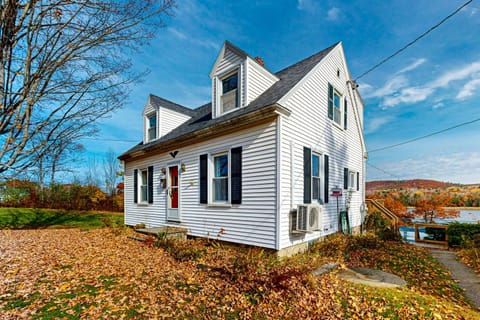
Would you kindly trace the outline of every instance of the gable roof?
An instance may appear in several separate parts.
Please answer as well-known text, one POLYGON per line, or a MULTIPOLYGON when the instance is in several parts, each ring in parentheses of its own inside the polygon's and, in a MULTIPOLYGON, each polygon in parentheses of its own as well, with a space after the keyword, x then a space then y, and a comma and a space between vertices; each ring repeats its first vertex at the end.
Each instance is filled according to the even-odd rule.
POLYGON ((181 105, 170 101, 152 94, 149 95, 149 100, 152 106, 157 109, 161 107, 180 113, 187 115, 191 117, 195 115, 196 112, 190 108, 181 105))
MULTIPOLYGON (((264 110, 271 112, 289 113, 291 112, 277 103, 284 96, 302 79, 334 48, 339 44, 337 43, 329 47, 274 74, 281 80, 276 82, 268 89, 248 105, 213 119, 212 116, 211 103, 208 103, 193 110, 189 109, 193 112, 192 118, 170 132, 158 139, 146 144, 140 143, 124 153, 118 159, 125 160, 133 156, 133 154, 142 151, 143 153, 152 150, 157 149, 159 145, 166 144, 170 141, 180 139, 183 137, 190 139, 195 132, 199 132, 203 130, 216 127, 226 122, 231 123, 236 118, 243 118, 243 116, 260 112, 264 110)), ((226 41, 225 45, 233 46, 230 42, 226 41)), ((150 95, 159 99, 162 98, 150 95)), ((240 51, 245 55, 247 53, 240 51)))

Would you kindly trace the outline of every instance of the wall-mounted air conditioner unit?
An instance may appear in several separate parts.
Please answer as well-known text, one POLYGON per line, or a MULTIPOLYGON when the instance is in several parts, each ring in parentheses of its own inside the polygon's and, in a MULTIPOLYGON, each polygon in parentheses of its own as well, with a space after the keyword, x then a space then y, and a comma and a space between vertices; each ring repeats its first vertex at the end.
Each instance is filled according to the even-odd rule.
POLYGON ((296 231, 306 232, 310 232, 320 230, 322 214, 321 216, 321 207, 317 205, 313 204, 301 204, 303 205, 298 205, 297 209, 296 218, 294 222, 294 226, 296 231))

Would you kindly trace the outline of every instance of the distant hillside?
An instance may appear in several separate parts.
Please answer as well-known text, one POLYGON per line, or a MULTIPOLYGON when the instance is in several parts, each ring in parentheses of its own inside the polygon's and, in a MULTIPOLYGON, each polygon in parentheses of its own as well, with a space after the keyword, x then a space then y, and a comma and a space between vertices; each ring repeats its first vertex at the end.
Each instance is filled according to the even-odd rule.
POLYGON ((415 179, 413 180, 397 180, 399 181, 392 180, 388 180, 374 181, 366 182, 366 187, 367 191, 372 191, 394 189, 408 189, 412 188, 429 189, 446 188, 455 184, 433 180, 419 179, 415 179))

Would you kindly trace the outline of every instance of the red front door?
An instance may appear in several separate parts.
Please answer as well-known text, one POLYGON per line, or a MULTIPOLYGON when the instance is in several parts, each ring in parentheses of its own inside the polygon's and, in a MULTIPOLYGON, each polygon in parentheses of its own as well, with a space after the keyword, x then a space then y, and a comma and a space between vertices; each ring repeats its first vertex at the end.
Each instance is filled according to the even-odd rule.
POLYGON ((169 203, 169 208, 174 209, 178 209, 178 181, 179 183, 178 174, 178 166, 172 166, 174 167, 169 167, 169 178, 170 183, 169 194, 170 198, 169 203))

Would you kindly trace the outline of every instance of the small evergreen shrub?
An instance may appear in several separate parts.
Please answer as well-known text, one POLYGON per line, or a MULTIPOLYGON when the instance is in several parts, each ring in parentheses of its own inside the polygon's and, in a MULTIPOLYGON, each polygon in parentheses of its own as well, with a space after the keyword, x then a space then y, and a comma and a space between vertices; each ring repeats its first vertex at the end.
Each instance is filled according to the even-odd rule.
POLYGON ((449 225, 447 231, 448 236, 448 240, 449 246, 461 246, 465 245, 467 241, 473 241, 476 235, 480 234, 480 224, 475 224, 461 223, 455 222, 450 224, 449 225))

